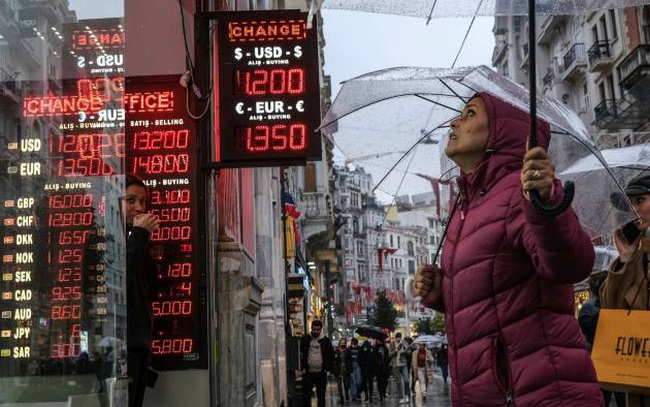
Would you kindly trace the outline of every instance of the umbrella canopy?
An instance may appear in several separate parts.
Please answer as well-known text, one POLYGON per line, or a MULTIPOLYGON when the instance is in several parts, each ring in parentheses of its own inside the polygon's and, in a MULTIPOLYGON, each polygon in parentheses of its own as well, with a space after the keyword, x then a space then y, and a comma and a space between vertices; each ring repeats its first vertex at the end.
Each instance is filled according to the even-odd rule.
MULTIPOLYGON (((348 161, 362 167, 373 176, 379 198, 388 201, 399 194, 412 194, 432 191, 432 180, 440 177, 440 169, 450 167, 448 163, 442 164, 438 162, 441 144, 446 142, 449 122, 459 114, 467 100, 477 92, 487 92, 523 110, 528 111, 529 93, 525 88, 485 66, 468 68, 446 69, 406 67, 394 68, 369 73, 344 82, 335 100, 326 114, 321 126, 348 161)), ((606 163, 580 118, 569 107, 557 100, 546 96, 537 96, 538 117, 551 124, 553 135, 550 150, 559 173, 581 158, 591 156, 605 168, 606 163)), ((623 190, 612 176, 602 179, 609 191, 623 190)), ((597 225, 588 225, 593 231, 602 232, 597 225)), ((564 180, 573 180, 570 175, 564 180)))
POLYGON ((412 342, 411 347, 416 348, 419 344, 423 343, 429 348, 437 346, 442 343, 448 343, 445 337, 441 335, 420 335, 412 342))
POLYGON ((588 156, 578 160, 558 174, 558 178, 565 180, 571 180, 576 184, 576 188, 581 191, 574 200, 573 207, 585 226, 589 226, 587 231, 594 238, 603 235, 608 235, 613 229, 635 217, 631 203, 623 193, 614 185, 607 181, 612 178, 616 179, 619 185, 625 186, 631 179, 645 173, 650 173, 650 146, 645 144, 620 148, 603 150, 601 153, 609 168, 604 168, 601 162, 593 156, 588 156))
POLYGON ((357 327, 355 331, 358 335, 374 339, 379 339, 383 340, 387 338, 387 333, 382 329, 376 326, 370 325, 364 325, 357 327))
MULTIPOLYGON (((528 11, 529 0, 391 0, 324 0, 322 4, 323 8, 408 16, 428 19, 442 17, 502 16, 513 15, 526 15, 528 11)), ((538 0, 535 4, 535 13, 545 15, 574 15, 607 8, 645 5, 650 3, 648 0, 538 0)))
MULTIPOLYGON (((372 0, 325 0, 325 7, 359 11, 420 17, 427 18, 427 24, 433 17, 454 17, 488 15, 527 15, 529 24, 528 39, 528 44, 536 44, 536 14, 563 15, 582 14, 601 9, 643 5, 650 4, 650 0, 493 0, 425 0, 406 1, 402 0, 387 1, 372 0)), ((541 200, 536 190, 529 192, 534 205, 540 212, 549 215, 555 215, 565 210, 573 198, 573 184, 569 183, 566 186, 565 196, 561 203, 555 207, 548 207, 541 200)), ((529 49, 529 60, 528 71, 530 95, 529 111, 532 117, 537 117, 536 94, 536 47, 532 45, 529 49)), ((536 121, 531 119, 529 144, 531 148, 537 146, 537 140, 536 121)))

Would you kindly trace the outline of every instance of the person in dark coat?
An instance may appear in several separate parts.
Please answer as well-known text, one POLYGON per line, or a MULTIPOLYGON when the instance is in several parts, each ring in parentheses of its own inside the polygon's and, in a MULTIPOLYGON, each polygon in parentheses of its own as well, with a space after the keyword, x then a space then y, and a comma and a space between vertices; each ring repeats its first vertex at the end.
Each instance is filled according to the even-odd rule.
POLYGON ((311 402, 313 387, 316 386, 316 393, 318 401, 318 407, 325 407, 326 403, 327 373, 332 371, 335 359, 334 349, 330 340, 323 332, 323 325, 321 320, 313 320, 311 326, 311 333, 303 336, 300 343, 302 372, 303 374, 303 406, 311 406, 311 402))
POLYGON ((373 400, 374 378, 376 374, 376 362, 373 345, 370 340, 365 340, 361 347, 360 354, 360 360, 362 376, 362 382, 361 387, 365 396, 364 401, 372 402, 373 400))
POLYGON ((152 322, 151 299, 149 283, 156 273, 155 265, 148 246, 151 232, 158 230, 159 224, 158 218, 152 214, 146 213, 148 198, 148 191, 143 181, 135 175, 125 175, 125 193, 122 199, 121 209, 126 222, 126 252, 127 306, 127 367, 129 379, 129 407, 140 407, 143 403, 150 363, 150 345, 152 337, 152 322))
POLYGON ((337 381, 337 386, 339 394, 339 401, 342 403, 349 400, 350 377, 347 365, 347 339, 343 337, 339 339, 339 344, 335 351, 335 357, 333 373, 335 374, 337 381))
POLYGON ((478 93, 469 99, 459 116, 450 122, 449 140, 444 153, 460 167, 458 201, 451 210, 441 257, 441 265, 422 265, 416 273, 413 294, 421 297, 423 305, 445 313, 451 381, 451 396, 454 407, 507 405, 526 406, 587 407, 602 406, 604 401, 584 339, 574 315, 574 285, 590 276, 595 258, 594 247, 571 207, 552 217, 535 210, 528 191, 536 190, 542 202, 555 207, 564 196, 562 183, 555 178, 555 167, 548 153, 551 135, 549 124, 536 118, 538 147, 527 149, 531 117, 527 112, 489 93, 478 93))
POLYGON ((346 368, 349 373, 350 381, 350 390, 352 401, 360 401, 362 375, 360 357, 360 353, 361 349, 358 345, 358 339, 353 337, 350 342, 351 346, 348 348, 346 356, 346 368))
POLYGON ((448 368, 449 364, 448 359, 448 348, 446 344, 442 344, 436 355, 436 362, 441 369, 441 373, 443 378, 443 381, 445 385, 447 384, 448 374, 448 368))
POLYGON ((391 369, 389 363, 389 357, 388 348, 383 339, 377 339, 375 343, 375 360, 377 384, 380 401, 384 401, 386 397, 386 392, 391 369))
MULTIPOLYGON (((591 298, 581 307, 578 316, 578 320, 582 331, 585 337, 587 344, 587 348, 591 354, 597 327, 599 314, 601 305, 600 306, 599 290, 606 276, 604 272, 600 274, 591 274, 589 281, 589 285, 591 294, 591 298)), ((624 392, 613 392, 602 388, 603 395, 605 400, 605 406, 609 406, 613 394, 615 398, 617 407, 624 407, 626 404, 626 396, 624 392)))

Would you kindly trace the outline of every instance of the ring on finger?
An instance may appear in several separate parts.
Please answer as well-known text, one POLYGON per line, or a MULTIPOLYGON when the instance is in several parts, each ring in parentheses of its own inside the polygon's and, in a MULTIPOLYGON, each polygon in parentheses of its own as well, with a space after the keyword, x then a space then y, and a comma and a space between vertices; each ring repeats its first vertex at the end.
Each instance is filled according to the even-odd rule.
POLYGON ((533 174, 532 178, 535 180, 539 179, 541 175, 539 170, 537 169, 536 169, 533 174))

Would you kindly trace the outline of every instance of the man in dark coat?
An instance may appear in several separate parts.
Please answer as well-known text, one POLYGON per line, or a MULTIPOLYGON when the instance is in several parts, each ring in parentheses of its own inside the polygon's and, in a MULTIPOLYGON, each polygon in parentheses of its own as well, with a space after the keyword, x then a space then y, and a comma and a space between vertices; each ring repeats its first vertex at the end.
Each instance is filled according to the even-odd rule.
POLYGON ((318 407, 325 407, 326 403, 327 372, 332 370, 335 358, 334 350, 331 342, 329 338, 323 334, 323 325, 321 320, 313 320, 311 326, 311 333, 302 337, 300 345, 301 355, 301 361, 303 377, 303 406, 311 406, 312 393, 314 385, 316 386, 316 392, 318 400, 318 407))

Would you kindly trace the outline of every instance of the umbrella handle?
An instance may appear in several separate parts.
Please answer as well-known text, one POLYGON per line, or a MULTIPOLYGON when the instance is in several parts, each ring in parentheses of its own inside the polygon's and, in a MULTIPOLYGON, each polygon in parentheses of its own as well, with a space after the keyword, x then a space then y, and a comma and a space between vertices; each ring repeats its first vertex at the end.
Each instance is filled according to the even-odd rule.
POLYGON ((575 191, 574 183, 568 180, 564 185, 564 196, 560 203, 555 206, 547 206, 542 200, 537 190, 530 190, 529 195, 533 205, 540 214, 547 216, 556 216, 562 213, 569 208, 573 200, 575 191))
MULTIPOLYGON (((530 95, 530 125, 529 148, 533 148, 538 146, 537 133, 537 110, 536 63, 536 45, 537 41, 535 29, 536 25, 535 20, 535 0, 528 0, 529 40, 529 69, 530 87, 529 91, 530 95)), ((530 190, 529 193, 533 205, 540 214, 547 216, 557 216, 566 210, 572 203, 574 196, 574 184, 568 180, 564 185, 564 196, 561 202, 554 207, 546 206, 542 200, 537 190, 530 190)))

